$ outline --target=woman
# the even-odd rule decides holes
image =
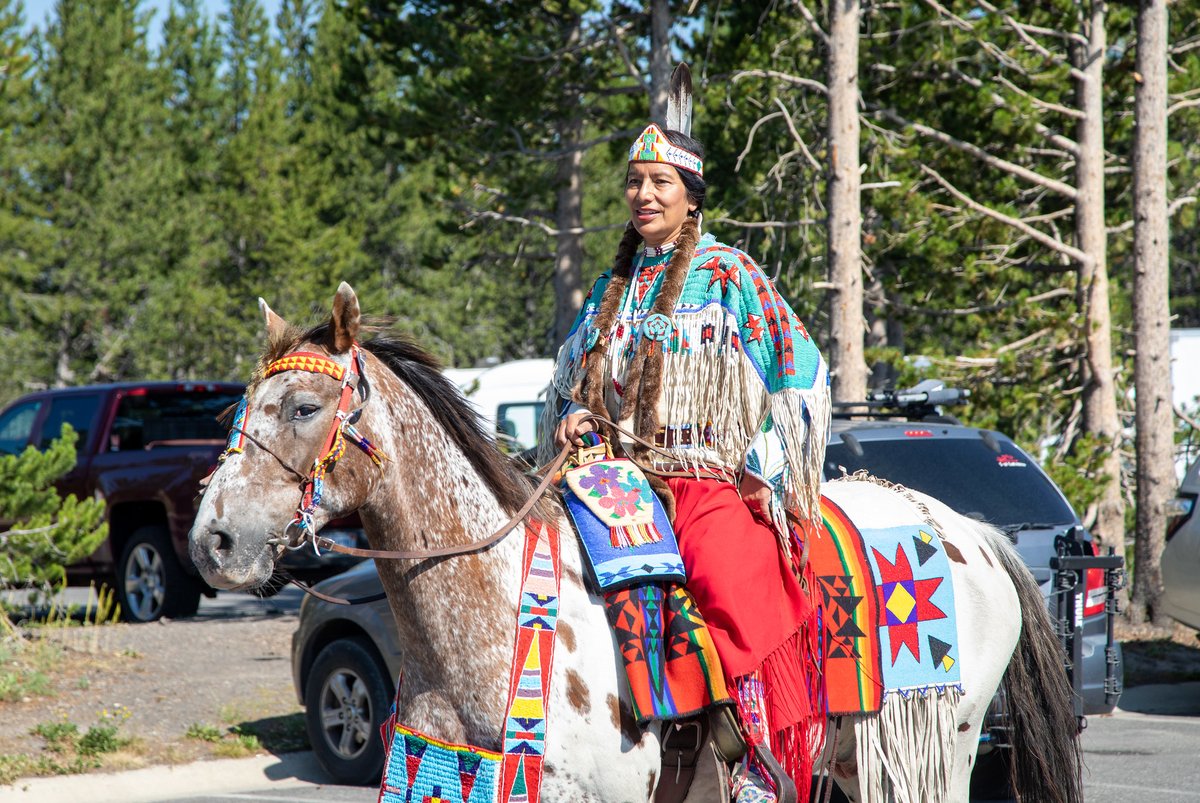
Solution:
[[[751,747],[768,748],[795,772],[811,765],[806,753],[819,712],[812,711],[811,645],[813,607],[797,575],[799,548],[788,524],[814,521],[818,516],[818,486],[829,422],[828,376],[823,359],[799,320],[753,259],[699,231],[705,196],[702,145],[686,135],[649,126],[632,144],[624,187],[631,218],[612,268],[596,281],[559,355],[553,386],[560,397],[555,440],[559,447],[593,429],[588,413],[602,414],[660,448],[653,451],[627,438],[621,445],[641,464],[673,476],[650,476],[671,514],[691,591],[711,632],[730,689],[735,689],[742,731]]]

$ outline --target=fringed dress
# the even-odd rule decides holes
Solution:
[[[674,506],[674,524],[692,593],[712,635],[729,686],[735,693],[744,732],[752,745],[767,740],[788,769],[809,767],[814,730],[824,718],[817,706],[814,609],[799,572],[797,528],[817,517],[820,474],[830,420],[827,366],[807,331],[762,270],[744,253],[705,235],[696,244],[681,285],[667,290],[678,297],[664,320],[654,320],[673,254],[639,253],[632,261],[614,320],[613,271],[597,279],[559,355],[553,387],[560,399],[546,411],[554,421],[588,401],[579,389],[590,359],[602,359],[603,399],[607,414],[631,431],[647,419],[658,424],[652,439],[667,455],[641,450],[639,458],[660,470],[689,472],[692,476],[667,480]],[[662,352],[661,377],[635,372],[641,391],[656,405],[650,418],[628,399],[626,383],[644,337]],[[769,512],[753,511],[740,497],[737,484],[745,471],[755,475],[773,490]],[[603,332],[602,298],[614,323]]]

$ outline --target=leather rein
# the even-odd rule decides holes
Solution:
[[[226,452],[220,457],[221,463],[230,454],[243,451],[245,441],[249,441],[270,455],[285,469],[301,479],[301,501],[295,517],[283,531],[299,530],[298,540],[283,542],[285,548],[295,550],[309,544],[319,556],[321,549],[361,558],[397,560],[425,560],[460,556],[485,550],[503,540],[527,517],[553,483],[576,445],[568,441],[551,461],[538,469],[534,475],[544,475],[523,506],[493,533],[480,540],[423,550],[379,550],[345,546],[318,534],[313,527],[313,515],[320,504],[325,475],[345,452],[345,439],[351,440],[371,458],[381,470],[388,457],[354,427],[370,396],[361,347],[356,343],[352,345],[349,369],[322,355],[306,352],[293,352],[271,363],[264,373],[264,378],[281,372],[295,370],[324,374],[343,383],[337,411],[318,457],[307,476],[245,430],[247,401],[244,397],[234,417]],[[594,423],[621,434],[651,451],[668,456],[665,450],[624,429],[605,416],[589,413],[579,421]],[[279,575],[314,596],[336,604],[356,604],[383,599],[384,594],[349,600],[323,594],[281,571]],[[665,477],[691,477],[691,472],[661,470],[638,463],[644,471]],[[361,405],[351,411],[351,400],[357,389],[362,399]]]

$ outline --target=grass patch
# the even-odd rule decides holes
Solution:
[[[215,743],[221,741],[223,734],[221,730],[215,726],[197,723],[192,723],[188,728],[185,734],[187,738]]]
[[[242,723],[238,726],[241,732],[255,735],[261,743],[262,748],[276,755],[310,748],[303,712],[295,712],[287,715],[269,717]]]
[[[42,639],[10,639],[0,643],[0,701],[15,702],[34,697],[47,697],[53,694],[52,676],[60,670],[65,658],[65,650],[58,644]]]
[[[78,724],[67,719],[39,723],[31,732],[43,739],[45,752],[39,755],[15,754],[0,755],[0,783],[8,784],[20,777],[75,774],[115,764],[122,767],[142,763],[139,752],[143,747],[134,739],[121,735],[120,726],[130,715],[129,710],[119,706],[114,711],[104,710],[96,723],[83,731]]]
[[[19,778],[34,774],[32,768],[34,761],[30,756],[23,754],[0,754],[0,785],[9,785]]]
[[[226,758],[236,758],[249,756],[263,751],[263,747],[256,735],[249,733],[242,733],[238,727],[234,726],[222,741],[214,746],[214,754]]]
[[[231,758],[250,756],[263,751],[264,747],[256,734],[244,731],[236,725],[224,730],[210,724],[192,723],[185,734],[187,738],[206,742],[212,745],[212,753],[217,756]]]

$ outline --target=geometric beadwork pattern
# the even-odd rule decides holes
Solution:
[[[296,370],[308,372],[325,374],[339,381],[343,379],[346,369],[341,365],[325,356],[308,352],[294,352],[271,363],[264,372],[265,378],[281,372]]]
[[[414,730],[396,725],[389,750],[378,803],[495,803],[501,756],[497,753],[467,746],[455,745],[430,738]]]
[[[729,700],[730,696],[712,638],[692,595],[681,585],[654,582],[604,593],[606,614],[614,635],[630,688],[630,700],[635,718],[641,725],[653,719],[668,720],[694,715],[715,703]]]
[[[895,527],[862,530],[863,541],[867,544],[877,587],[877,600],[882,613],[879,632],[883,653],[883,679],[887,691],[934,690],[961,686],[958,633],[950,562],[938,538],[917,523]]]
[[[526,523],[516,634],[501,753],[439,741],[396,723],[396,707],[382,729],[387,750],[378,803],[539,803],[546,736],[548,695],[559,606],[560,567],[559,532],[543,523],[531,520]]]
[[[559,604],[559,533],[541,522],[532,522],[526,529],[527,536],[523,559],[523,577],[504,735],[500,801],[516,803],[535,803],[539,801],[546,736],[547,705]]]
[[[827,537],[811,539],[810,560],[821,593],[822,649],[830,715],[878,711],[887,693],[961,688],[958,635],[950,564],[939,538],[919,522],[878,529],[859,529],[841,508],[823,496],[820,507]]]

